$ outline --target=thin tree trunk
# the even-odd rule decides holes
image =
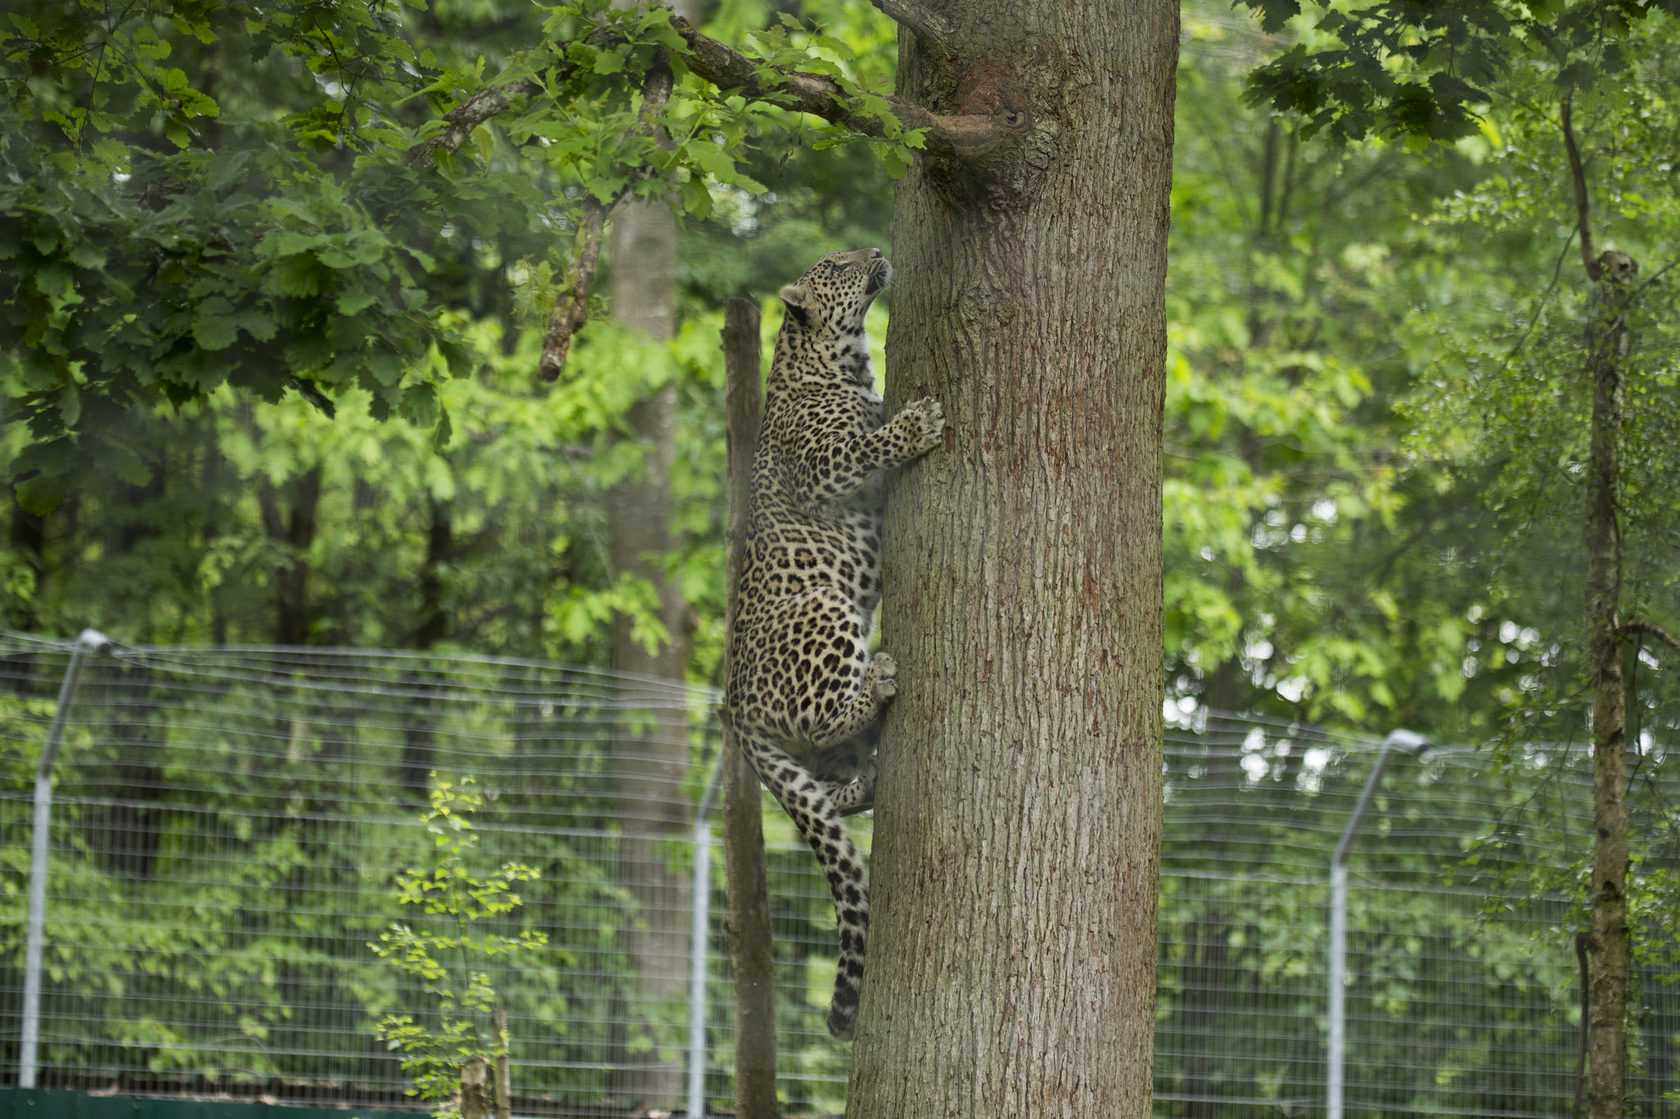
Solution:
[[[731,944],[736,994],[735,1081],[738,1119],[773,1119],[777,1115],[774,962],[762,828],[763,799],[759,779],[728,727],[723,728],[726,864],[728,873]],[[740,297],[728,303],[723,338],[727,376],[726,401],[729,459],[728,601],[726,611],[726,651],[737,611],[736,598],[751,501],[751,470],[762,419],[760,333],[758,304]],[[729,679],[728,651],[721,678]]]
[[[888,503],[881,643],[900,663],[899,690],[881,746],[870,945],[848,1114],[853,1119],[1034,1119],[1041,1116],[1139,1117],[1149,1115],[1161,805],[1161,443],[1166,245],[1178,11],[1172,0],[1069,0],[1050,6],[1003,0],[950,0],[919,43],[901,36],[900,92],[937,113],[988,114],[1008,131],[997,144],[922,157],[900,185],[892,241],[899,274],[890,324],[888,412],[924,393],[944,402],[948,445],[905,471]]]
[[[286,558],[275,568],[275,624],[273,639],[277,645],[302,645],[307,643],[312,629],[313,614],[309,591],[311,571],[309,552],[315,536],[322,483],[322,468],[317,464],[290,480],[285,487],[290,504],[282,506],[279,491],[267,481],[259,482],[258,497],[265,529],[271,540],[283,547]]]
[[[444,603],[444,570],[454,557],[455,543],[451,504],[430,495],[428,505],[427,547],[418,573],[419,614],[412,645],[418,651],[430,651],[449,636],[450,618]],[[436,707],[426,685],[425,673],[405,672],[403,682],[417,697],[404,710],[404,743],[400,777],[401,785],[415,804],[425,805],[430,795],[430,775],[436,764]]]
[[[498,1006],[493,1012],[493,1028],[495,1032],[495,1108],[497,1119],[512,1119],[511,1059],[510,1054],[511,1041],[506,1009]]]
[[[227,520],[226,509],[227,479],[230,473],[227,461],[221,450],[216,416],[212,412],[198,419],[195,430],[202,439],[203,457],[200,474],[200,496],[203,503],[203,552],[210,554],[222,534]],[[209,589],[207,605],[210,640],[213,645],[222,646],[228,644],[228,619],[226,587],[221,583]]]
[[[668,864],[672,843],[688,836],[692,806],[681,793],[689,762],[687,714],[679,710],[653,713],[653,728],[619,744],[614,766],[623,828],[620,844],[621,883],[636,897],[639,917],[624,937],[638,988],[628,1016],[628,1028],[650,1030],[685,998],[691,891],[688,874]],[[687,606],[677,585],[665,579],[659,564],[672,550],[670,473],[676,456],[676,385],[666,384],[633,406],[628,424],[646,454],[641,474],[616,488],[610,524],[611,550],[616,572],[637,574],[651,581],[658,593],[658,614],[671,638],[651,654],[633,638],[630,625],[622,620],[613,628],[613,665],[619,671],[682,681],[688,661]],[[630,203],[617,210],[609,238],[613,317],[659,343],[673,338],[676,328],[676,224],[670,210],[662,204]],[[627,1102],[660,1109],[673,1108],[681,1095],[681,1063],[657,1044],[639,1053],[626,1044],[618,1056],[616,1095]]]
[[[1626,894],[1629,859],[1629,815],[1625,799],[1627,784],[1626,695],[1618,621],[1622,558],[1617,513],[1619,486],[1618,446],[1622,420],[1620,355],[1625,341],[1625,291],[1616,283],[1601,279],[1587,369],[1594,389],[1586,519],[1588,561],[1586,620],[1589,637],[1589,670],[1593,697],[1592,716],[1595,842],[1593,859],[1587,1075],[1591,1119],[1619,1119],[1623,1114],[1627,1064],[1626,1020],[1631,948]]]
[[[1628,916],[1629,816],[1625,798],[1627,786],[1627,700],[1619,626],[1622,544],[1618,523],[1622,364],[1629,344],[1626,321],[1637,264],[1624,253],[1594,254],[1590,197],[1571,119],[1571,98],[1566,94],[1560,105],[1560,124],[1570,168],[1583,268],[1594,287],[1586,335],[1586,372],[1593,391],[1585,528],[1588,563],[1585,612],[1592,705],[1595,838],[1590,891],[1591,913],[1588,998],[1589,1010],[1586,1069],[1588,1114],[1592,1119],[1621,1119],[1625,1109],[1627,1062],[1626,1026],[1631,950]]]

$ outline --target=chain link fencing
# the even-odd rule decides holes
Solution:
[[[543,948],[502,957],[440,960],[450,978],[481,971],[508,1013],[517,1115],[598,1116],[732,1107],[732,1010],[721,867],[705,881],[695,851],[720,861],[720,823],[697,818],[720,750],[710,690],[522,660],[327,649],[85,648],[6,633],[0,648],[0,1085],[368,1107],[415,1107],[399,1059],[374,1028],[390,1013],[435,1023],[428,983],[377,959],[371,947],[398,925],[448,938],[466,931],[544,934]],[[1530,751],[1502,770],[1474,751],[1445,749],[1391,763],[1349,858],[1346,1017],[1347,1115],[1558,1116],[1573,1108],[1580,999],[1573,935],[1585,919],[1571,874],[1592,840],[1584,750]],[[1294,726],[1168,708],[1155,1079],[1159,1116],[1316,1115],[1325,1111],[1329,861],[1376,755],[1376,744]],[[834,956],[833,914],[821,873],[778,810],[765,821],[777,964],[780,1082],[788,1115],[840,1112],[851,1054],[823,1029]],[[399,904],[399,875],[436,867],[439,847],[424,818],[436,789],[470,778],[484,803],[470,814],[479,875],[513,860],[541,876],[515,885],[520,907],[474,920]],[[1680,1060],[1680,984],[1659,950],[1636,966],[1633,1095],[1645,1115],[1680,1115],[1672,1096]],[[1675,789],[1654,746],[1646,748],[1633,796],[1638,825],[1671,837]],[[54,740],[47,827],[38,831],[41,758]],[[44,921],[31,937],[29,890],[39,884]],[[47,874],[32,872],[38,834]]]

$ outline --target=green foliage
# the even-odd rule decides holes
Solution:
[[[57,769],[47,960],[48,1012],[78,1026],[46,1035],[42,1056],[49,1065],[115,1067],[162,1084],[396,1083],[396,1058],[375,1038],[374,1023],[406,1014],[427,1034],[442,1036],[438,987],[453,990],[453,1018],[480,1025],[487,990],[510,1012],[514,1062],[559,1049],[570,1063],[521,1070],[521,1092],[585,1096],[602,1092],[605,1078],[582,1060],[608,1044],[612,1005],[631,996],[620,936],[638,916],[633,898],[617,885],[617,842],[600,827],[615,802],[604,786],[616,720],[564,695],[559,678],[508,660],[475,662],[481,686],[436,703],[416,702],[438,664],[423,658],[351,658],[336,671],[264,670],[262,657],[232,654],[182,671],[137,660],[88,666]],[[9,792],[0,802],[0,924],[0,964],[16,973],[23,946],[30,820],[28,795],[58,676],[12,646],[3,658],[8,687],[0,695],[0,764]],[[407,756],[419,740],[435,744],[438,759],[470,741],[476,785],[453,784],[449,797],[473,797],[470,830],[437,818],[442,840],[417,821],[428,791],[408,788]],[[431,979],[374,957],[367,946],[400,924],[414,935],[400,950],[423,949],[447,974]],[[556,696],[555,724],[509,695]],[[542,738],[576,722],[563,758]],[[585,958],[603,978],[591,985],[574,982]],[[548,946],[525,951],[528,928],[546,931]],[[461,875],[441,883],[427,876],[455,861]],[[503,875],[510,861],[541,874]],[[400,902],[397,881],[419,904]]]
[[[646,581],[617,570],[605,540],[621,484],[646,468],[629,411],[657,387],[677,386],[674,547],[658,565],[689,600],[693,679],[714,680],[721,646],[723,444],[718,310],[729,296],[771,292],[823,248],[887,243],[889,177],[917,143],[885,112],[897,31],[864,0],[811,1],[794,21],[768,0],[723,0],[706,30],[766,60],[829,77],[886,138],[864,142],[778,102],[720,93],[690,73],[664,15],[592,1],[514,9],[473,0],[410,4],[159,5],[24,4],[0,17],[0,79],[12,110],[0,128],[0,448],[13,487],[0,552],[0,605],[10,626],[66,634],[90,622],[131,643],[268,643],[298,579],[299,633],[319,644],[455,647],[605,666],[617,622],[647,645],[669,638]],[[1513,744],[1486,776],[1511,811],[1534,802],[1583,728],[1579,670],[1582,290],[1555,113],[1559,92],[1573,89],[1601,240],[1642,263],[1628,391],[1626,609],[1676,627],[1680,420],[1670,258],[1680,224],[1667,154],[1680,149],[1667,6],[1594,2],[1256,3],[1283,47],[1232,19],[1225,0],[1186,3],[1174,175],[1164,464],[1166,692],[1183,709],[1218,706],[1381,733],[1406,724],[1438,740]],[[333,1037],[294,978],[343,985],[370,1019],[406,1011],[428,1032],[423,979],[322,959],[309,937],[369,938],[389,929],[391,874],[428,857],[389,822],[315,838],[289,825],[253,834],[236,813],[273,774],[246,760],[172,753],[177,716],[146,711],[166,777],[200,785],[239,880],[198,899],[163,885],[135,892],[86,844],[62,868],[81,897],[122,896],[116,921],[65,912],[52,967],[90,989],[76,1010],[159,1071],[312,1076],[268,1057],[265,1039]],[[578,208],[621,192],[682,210],[679,336],[659,346],[598,318],[579,335],[562,382],[532,382],[540,332],[572,250]],[[1240,982],[1268,991],[1312,967],[1316,942],[1286,919],[1322,905],[1322,890],[1305,880],[1169,892],[1161,911],[1177,952],[1225,955]],[[1416,940],[1483,960],[1557,1022],[1568,1014],[1568,977],[1530,942],[1480,931],[1474,906],[1427,898],[1405,917],[1373,1012],[1428,1040],[1431,1055],[1470,1043],[1418,1018]],[[557,843],[524,895],[547,916],[584,913],[598,952],[615,950],[616,869]],[[560,1044],[584,1053],[607,1042],[580,1026],[564,1037],[561,1008],[612,995],[568,988],[563,949],[552,947],[501,990]],[[1646,931],[1676,908],[1673,811],[1643,803],[1632,909]],[[1673,654],[1649,647],[1633,654],[1634,732],[1652,765],[1675,731]],[[117,993],[185,975],[237,1055],[157,1020],[118,1013]],[[314,870],[333,874],[356,915],[299,913],[237,929],[226,920]],[[1249,803],[1263,842],[1282,846],[1319,805],[1276,758]],[[405,158],[474,93],[521,80],[537,86],[422,169]],[[260,722],[307,759],[329,750],[252,688],[230,689],[227,724]],[[786,946],[787,1011],[823,1000],[827,952]],[[658,50],[676,52],[662,146],[642,127],[645,80]],[[1558,831],[1528,849],[1531,893],[1577,889],[1577,871],[1535,856],[1574,841]],[[1456,870],[1463,889],[1494,890],[1495,833]],[[790,1070],[831,1075],[845,1059],[820,1041],[784,1054]],[[10,821],[0,888],[20,898],[22,824]],[[164,857],[190,866],[195,834],[176,821],[159,828]],[[158,903],[191,909],[191,932],[175,938],[144,917]],[[1200,1014],[1195,985],[1167,986],[1162,1015]],[[795,922],[824,944],[829,920],[819,891]],[[1673,944],[1648,936],[1638,949],[1654,975],[1673,961]],[[506,725],[480,712],[458,718],[485,739],[514,740]],[[832,1110],[839,1102],[796,1080],[794,1104]],[[581,1077],[555,1072],[540,1090],[576,1091]],[[1316,1034],[1279,1059],[1316,1059]],[[1229,850],[1201,836],[1209,872]],[[97,810],[67,807],[66,818],[93,829]],[[27,787],[30,760],[0,754]],[[1439,787],[1429,811],[1463,807]]]
[[[514,913],[524,904],[514,885],[541,878],[538,868],[510,861],[487,873],[476,873],[478,841],[471,817],[485,802],[470,776],[454,782],[432,774],[429,809],[420,818],[434,846],[429,866],[402,871],[396,878],[396,901],[432,919],[423,926],[394,922],[369,949],[393,969],[417,982],[430,1003],[424,1016],[436,1024],[423,1026],[412,1013],[385,1015],[376,1028],[376,1036],[392,1050],[403,1052],[402,1068],[414,1083],[409,1094],[432,1103],[439,1118],[457,1114],[461,1069],[477,1058],[489,1063],[507,1054],[508,1039],[493,1028],[491,1017],[499,1002],[485,963],[543,949],[549,943],[545,933],[523,928],[515,935],[484,931],[481,922]]]
[[[1507,716],[1512,740],[1576,740],[1584,736],[1582,608],[1585,555],[1582,537],[1591,386],[1584,372],[1593,298],[1573,231],[1574,205],[1552,91],[1556,73],[1540,67],[1508,81],[1495,144],[1474,140],[1484,175],[1476,187],[1441,202],[1421,232],[1439,251],[1457,254],[1458,268],[1438,275],[1434,297],[1412,314],[1406,331],[1434,351],[1416,389],[1402,402],[1414,455],[1444,460],[1455,486],[1473,498],[1505,547],[1494,553],[1462,556],[1468,578],[1483,582],[1505,633],[1496,642],[1487,630],[1466,651],[1497,673],[1501,660],[1521,670],[1505,674],[1492,695]],[[1673,320],[1672,244],[1680,223],[1680,200],[1669,177],[1643,158],[1646,143],[1660,151],[1680,138],[1680,121],[1663,92],[1680,76],[1666,47],[1672,22],[1655,16],[1623,40],[1626,69],[1617,81],[1576,95],[1575,117],[1588,158],[1595,238],[1633,256],[1644,269],[1625,316],[1635,342],[1623,364],[1622,490],[1619,515],[1625,558],[1622,612],[1670,623],[1680,616],[1680,589],[1670,565],[1680,509],[1673,496],[1680,477],[1680,395],[1675,392],[1680,337]],[[1659,733],[1679,695],[1672,671],[1651,671],[1635,669],[1634,725]]]
[[[1503,0],[1382,0],[1350,7],[1320,3],[1312,34],[1253,71],[1249,88],[1255,101],[1303,118],[1308,135],[1322,131],[1339,140],[1357,140],[1371,134],[1446,141],[1472,135],[1495,88],[1516,68],[1537,60],[1552,66],[1559,89],[1589,86],[1602,79],[1613,80],[1626,64],[1621,42],[1655,13],[1680,14],[1680,5],[1671,0],[1550,0],[1538,3]],[[1277,32],[1301,14],[1300,0],[1242,0],[1261,16],[1266,31]]]
[[[1191,60],[1181,68],[1169,280],[1164,499],[1168,694],[1221,708],[1336,721],[1382,733],[1395,725],[1423,725],[1445,735],[1473,728],[1486,709],[1468,702],[1457,719],[1451,706],[1465,696],[1463,616],[1475,603],[1474,588],[1440,585],[1429,553],[1397,542],[1433,537],[1458,509],[1441,498],[1432,468],[1407,470],[1405,426],[1387,402],[1407,388],[1423,347],[1396,347],[1410,304],[1425,287],[1431,244],[1421,238],[1413,215],[1451,185],[1474,180],[1470,161],[1444,156],[1433,165],[1405,163],[1382,144],[1336,150],[1305,142],[1289,122],[1244,109],[1239,88],[1246,65],[1224,53],[1229,29],[1213,9],[1192,7],[1184,13]]]
[[[675,200],[693,220],[737,220],[768,187],[749,166],[769,149],[849,143],[853,136],[779,107],[773,90],[762,100],[724,93],[686,72],[686,48],[664,9],[575,0],[495,23],[467,2],[283,4],[254,13],[230,4],[100,6],[29,3],[0,24],[1,85],[14,109],[0,129],[0,334],[20,343],[0,350],[0,397],[13,438],[6,469],[29,512],[55,509],[86,462],[132,486],[149,482],[153,465],[124,428],[136,413],[201,403],[225,385],[242,401],[276,402],[291,391],[329,414],[348,393],[364,393],[373,418],[403,417],[447,445],[455,419],[440,391],[447,381],[479,369],[456,311],[511,312],[521,280],[563,274],[574,216],[585,199]],[[785,19],[752,43],[769,62],[831,77],[860,118],[878,122],[883,135],[864,146],[901,168],[918,138],[902,131],[877,91],[884,69],[853,66],[852,52],[886,42],[878,16],[868,38],[843,10],[834,33]],[[445,129],[444,112],[487,87],[518,82],[540,87],[452,155],[440,148],[437,168],[410,166],[409,152]],[[657,116],[644,120],[643,79],[665,57],[678,72],[678,85]],[[539,326],[547,310],[526,298],[527,321]]]

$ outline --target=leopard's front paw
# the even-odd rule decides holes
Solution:
[[[932,398],[920,398],[909,403],[899,414],[906,426],[911,443],[913,456],[924,454],[942,443],[945,424],[942,405]]]
[[[871,685],[874,696],[880,701],[885,701],[896,695],[896,662],[891,655],[877,652],[871,660],[869,670],[872,678]]]

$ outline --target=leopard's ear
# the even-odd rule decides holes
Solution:
[[[800,284],[790,284],[781,288],[778,294],[785,306],[789,315],[802,325],[808,325],[814,301],[808,288]]]

